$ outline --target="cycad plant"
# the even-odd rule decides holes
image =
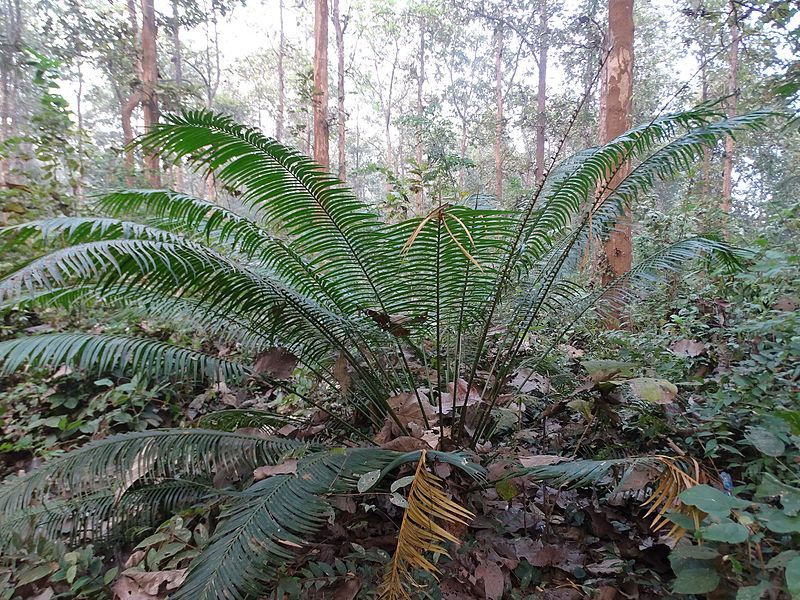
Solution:
[[[218,356],[148,338],[84,333],[57,333],[17,338],[0,343],[4,374],[26,365],[63,366],[89,371],[238,384],[254,377],[267,379],[328,416],[328,438],[347,434],[364,446],[345,449],[235,431],[245,425],[273,426],[277,416],[231,411],[205,420],[199,428],[118,435],[74,451],[0,487],[1,528],[8,532],[33,519],[38,532],[55,536],[68,521],[72,537],[95,539],[113,535],[119,524],[146,521],[188,503],[214,502],[222,506],[221,520],[210,545],[194,564],[176,598],[252,598],[272,582],[276,566],[287,561],[327,521],[328,495],[352,489],[360,476],[421,459],[419,453],[400,454],[372,446],[379,430],[383,440],[398,436],[424,437],[441,450],[473,449],[489,432],[509,379],[524,362],[535,368],[546,352],[532,358],[521,351],[535,334],[541,348],[552,348],[589,309],[623,304],[644,285],[696,258],[733,267],[738,253],[712,238],[695,237],[665,248],[606,286],[589,290],[582,286],[577,267],[589,243],[607,236],[622,208],[661,179],[680,173],[725,135],[764,126],[766,112],[727,119],[709,106],[661,117],[610,142],[553,165],[544,185],[513,210],[479,209],[440,197],[431,213],[399,223],[388,223],[344,185],[304,156],[257,131],[207,111],[172,115],[140,141],[145,151],[190,164],[236,195],[243,210],[237,213],[209,201],[166,190],[128,190],[109,194],[98,202],[103,217],[61,217],[0,229],[5,244],[27,244],[41,253],[0,280],[0,302],[5,306],[101,303],[167,319],[187,321],[211,335],[236,344],[237,358]],[[272,476],[244,487],[213,485],[214,475],[223,472],[238,482],[258,466],[299,458],[295,471]],[[459,453],[430,452],[427,457],[450,462],[478,478],[482,470]],[[291,382],[294,365],[320,382],[314,393],[302,394]],[[607,183],[627,163],[633,164],[626,178],[610,190]]]

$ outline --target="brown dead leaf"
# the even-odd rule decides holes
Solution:
[[[617,558],[610,558],[597,563],[590,564],[585,567],[588,572],[597,575],[607,575],[620,573],[625,566],[625,562]]]
[[[527,368],[521,368],[509,384],[520,393],[525,394],[538,393],[542,395],[546,395],[552,390],[550,380],[546,377]]]
[[[256,468],[253,473],[253,477],[257,481],[265,479],[274,475],[285,474],[296,474],[298,461],[297,459],[288,459],[282,463],[275,465],[266,465]]]
[[[503,596],[505,585],[503,572],[499,566],[493,562],[488,561],[480,564],[475,569],[474,574],[479,591],[483,593],[483,597],[489,600],[500,600]]]
[[[637,491],[642,490],[649,483],[657,478],[659,474],[659,470],[649,465],[643,464],[635,464],[628,475],[619,485],[614,491],[616,492]]]
[[[409,452],[429,448],[428,443],[422,439],[409,436],[400,436],[390,441],[382,444],[381,447],[385,449],[401,452]]]
[[[783,296],[775,301],[772,306],[773,310],[784,312],[792,312],[797,309],[797,305],[796,300],[788,296]]]
[[[354,600],[361,589],[362,583],[358,577],[353,577],[355,578],[348,579],[332,591],[332,600]]]
[[[419,401],[415,393],[403,392],[388,399],[388,403],[394,412],[400,422],[405,427],[416,437],[421,437],[424,427],[426,416],[429,424],[435,421],[435,412],[426,395],[421,392],[417,392],[419,395]],[[397,436],[403,433],[394,421],[391,420],[392,435]]]
[[[410,330],[406,327],[422,323],[427,319],[426,315],[422,315],[410,316],[401,314],[395,315],[389,315],[385,312],[368,309],[365,312],[369,318],[373,320],[381,329],[390,333],[396,337],[402,338],[410,336]]]
[[[579,358],[585,354],[585,351],[570,345],[563,345],[559,347],[567,357],[571,359],[575,359]]]
[[[695,340],[685,339],[674,341],[669,347],[670,351],[679,356],[694,357],[708,353],[704,343]]]
[[[167,571],[146,572],[135,569],[127,569],[120,576],[114,584],[112,588],[115,600],[162,600],[168,596],[168,592],[177,588],[182,584],[186,577],[186,569]]]
[[[278,347],[272,347],[261,353],[256,359],[253,368],[254,375],[265,374],[275,379],[286,379],[290,378],[298,363],[298,359],[291,351]]]

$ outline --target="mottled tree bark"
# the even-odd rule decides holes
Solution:
[[[314,160],[327,170],[330,166],[329,155],[328,86],[328,7],[327,0],[315,0],[315,48],[313,72],[314,88],[313,108],[314,154]]]
[[[142,0],[141,4],[142,16],[142,29],[141,34],[142,52],[141,56],[142,84],[142,93],[141,100],[142,104],[145,130],[149,131],[158,123],[159,115],[159,110],[156,87],[158,82],[158,73],[156,39],[156,25],[154,5],[154,0]],[[145,174],[150,185],[154,187],[161,187],[159,162],[157,154],[151,153],[144,157]]]
[[[631,116],[634,37],[633,0],[609,0],[608,6],[609,40],[612,47],[606,66],[605,109],[601,142],[606,143],[628,130],[631,126]],[[631,220],[630,207],[625,207],[623,214],[604,245],[606,264],[602,274],[602,282],[606,284],[628,271],[632,263],[631,232]],[[628,173],[629,164],[619,169],[609,183],[606,194],[613,190],[617,182],[623,179]]]
[[[499,24],[495,30],[495,38],[494,42],[495,50],[495,98],[496,104],[495,127],[494,152],[495,174],[495,195],[498,202],[501,200],[503,189],[503,159],[502,152],[504,128],[504,105],[502,61],[503,53],[503,33],[502,28]]]
[[[284,0],[279,0],[279,42],[277,72],[278,86],[277,110],[276,123],[276,139],[283,142],[284,134],[285,89],[285,78],[284,63],[286,52],[286,43],[283,18]]]
[[[537,110],[535,173],[536,184],[541,184],[544,177],[545,149],[546,109],[546,79],[548,55],[548,40],[547,5],[546,0],[541,0],[541,7],[539,31],[540,44],[539,48],[538,69]]]
[[[424,17],[420,17],[419,21],[420,29],[420,34],[417,73],[417,114],[420,121],[418,125],[421,125],[422,119],[424,113],[423,94],[425,80],[426,26]],[[420,169],[423,161],[423,149],[422,134],[420,130],[417,136],[415,151],[415,161]],[[424,213],[424,190],[421,184],[415,195],[416,211],[418,215]]]
[[[339,8],[339,0],[333,0],[332,11],[337,50],[337,140],[338,176],[343,182],[346,178],[346,116],[345,103],[345,60],[344,35],[347,25],[347,19],[342,19]]]

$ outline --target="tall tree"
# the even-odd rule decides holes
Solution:
[[[727,80],[727,96],[726,105],[728,117],[736,116],[737,102],[739,45],[741,35],[738,22],[735,3],[730,1],[730,23],[729,27],[730,35],[729,62]],[[727,136],[725,142],[725,152],[723,162],[722,200],[721,208],[726,216],[730,211],[732,188],[732,180],[734,145],[734,140],[732,136]]]
[[[423,160],[422,121],[424,114],[423,93],[425,81],[426,28],[426,21],[424,16],[419,16],[419,27],[420,31],[417,70],[417,117],[419,121],[417,128],[418,132],[415,149],[415,158],[418,168],[421,168]],[[424,187],[420,185],[415,195],[417,214],[422,214],[424,210]]]
[[[314,90],[313,106],[314,160],[326,169],[330,167],[329,154],[329,132],[328,109],[329,90],[328,79],[328,7],[327,0],[315,0],[315,22],[314,29],[315,49],[313,70]]]
[[[495,67],[495,125],[494,146],[495,196],[497,201],[501,201],[503,190],[503,149],[504,123],[504,101],[503,78],[503,50],[504,42],[502,25],[498,23],[495,28],[494,37]]]
[[[542,182],[544,175],[545,147],[546,109],[546,79],[548,55],[548,10],[546,0],[541,0],[540,10],[538,67],[537,114],[536,139],[536,168],[535,175],[537,185]]]
[[[142,93],[141,98],[145,130],[149,131],[158,123],[159,115],[159,109],[157,95],[158,74],[157,55],[157,35],[154,0],[141,0],[142,22],[141,37],[142,51],[141,55]],[[151,186],[160,187],[160,173],[158,156],[153,153],[145,156],[144,161],[146,175]]]
[[[633,0],[608,0],[608,37],[611,45],[605,72],[606,79],[604,90],[605,97],[601,103],[604,109],[601,143],[605,143],[619,136],[631,127],[631,116],[634,55],[634,37]],[[624,213],[604,244],[606,263],[602,273],[603,283],[607,283],[630,269],[632,262],[631,231],[631,216],[630,207],[624,207]],[[625,165],[618,171],[608,184],[606,194],[615,187],[615,182],[621,180],[627,173],[629,166]]]
[[[279,42],[277,68],[278,90],[277,96],[276,137],[279,141],[283,141],[284,135],[285,90],[285,72],[286,42],[284,26],[284,0],[279,0]]]
[[[5,0],[0,4],[3,21],[3,46],[0,50],[0,93],[2,97],[0,101],[0,142],[6,141],[13,134],[12,130],[17,125],[13,123],[18,95],[17,85],[18,81],[17,61],[22,49],[22,12],[19,0]],[[9,164],[5,158],[0,157],[0,185],[8,184]]]
[[[334,26],[337,51],[337,136],[338,176],[340,180],[346,180],[346,121],[345,98],[345,59],[344,36],[349,19],[341,16],[339,0],[332,0],[332,19]]]

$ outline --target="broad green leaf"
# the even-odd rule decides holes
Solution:
[[[18,579],[17,583],[17,587],[21,587],[39,580],[50,575],[58,569],[58,563],[49,563],[47,564],[42,564],[23,570]]]
[[[768,456],[775,457],[781,456],[785,450],[785,444],[775,433],[763,427],[751,427],[745,435],[746,439],[752,443],[759,451]]]
[[[734,544],[741,543],[747,540],[750,532],[747,527],[738,523],[729,522],[731,523],[715,523],[700,530],[704,540],[730,543]]]
[[[789,517],[783,511],[772,508],[763,509],[759,514],[759,518],[765,522],[767,528],[774,533],[796,533],[800,532],[800,516]]]
[[[765,592],[769,590],[771,586],[769,582],[763,581],[754,586],[748,586],[742,587],[737,591],[736,600],[760,600]]]
[[[731,510],[748,507],[749,503],[743,500],[730,496],[719,490],[704,484],[702,484],[688,489],[681,493],[679,497],[682,502],[689,505],[695,506],[706,513],[714,515],[725,515],[729,514]]]
[[[680,594],[703,594],[712,592],[718,587],[720,580],[720,576],[714,568],[709,566],[708,568],[696,567],[689,568],[679,571],[673,585],[673,592]]]
[[[785,513],[790,516],[796,516],[800,510],[800,489],[789,485],[779,480],[772,474],[765,473],[756,491],[756,497],[762,498],[771,497],[779,497]]]
[[[785,568],[789,561],[799,556],[800,556],[799,552],[795,550],[786,550],[773,557],[767,564],[767,568],[770,569]]]
[[[401,495],[395,492],[390,495],[390,502],[395,505],[402,508],[408,508],[408,501]]]
[[[635,373],[636,365],[633,363],[613,360],[599,359],[597,360],[589,360],[581,361],[581,364],[590,376],[595,382],[599,382],[618,377],[632,377]]]
[[[393,482],[390,488],[390,492],[395,492],[400,489],[409,485],[414,481],[414,475],[410,475],[401,478]]]
[[[663,405],[672,403],[677,395],[678,389],[675,385],[666,380],[647,377],[638,377],[625,382],[634,396],[642,400],[650,403]]]
[[[134,550],[139,549],[147,548],[151,546],[162,542],[171,538],[167,533],[161,532],[157,532],[157,533],[150,535],[135,546]]]
[[[382,471],[378,470],[373,470],[362,475],[359,479],[357,483],[357,488],[360,493],[363,493],[373,487],[380,477]]]
[[[800,598],[800,557],[796,557],[790,560],[786,566],[785,573],[786,582],[788,590],[794,600]]]
[[[512,481],[509,479],[505,479],[500,481],[495,485],[495,489],[499,497],[505,501],[509,501],[518,495],[519,491]]]

